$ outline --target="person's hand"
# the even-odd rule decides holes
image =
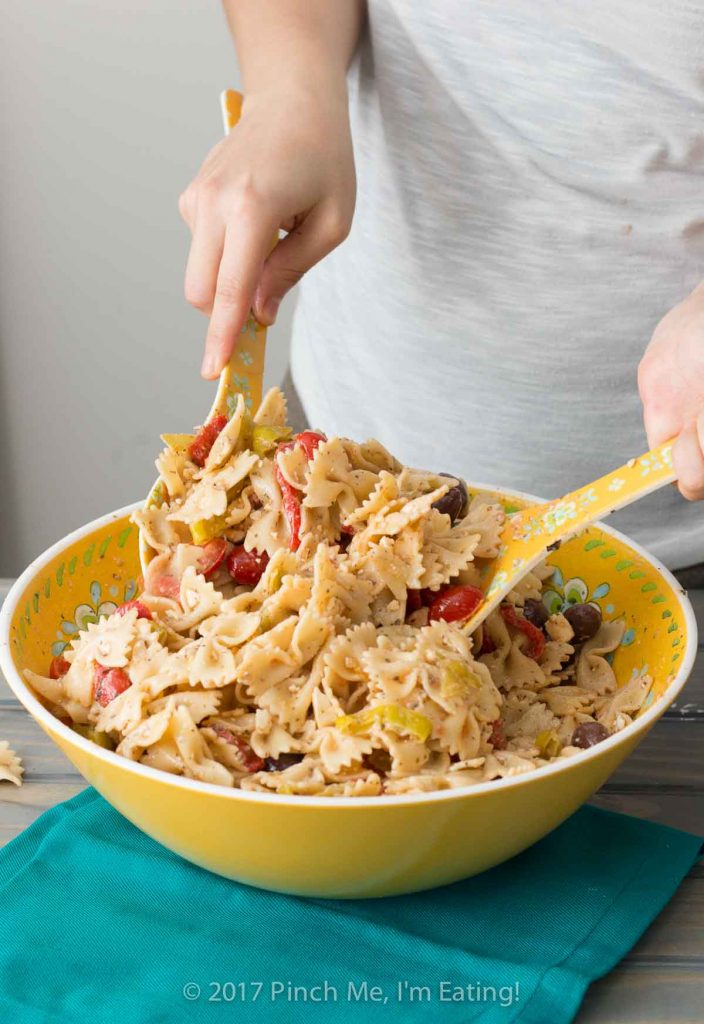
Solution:
[[[186,300],[210,316],[201,374],[208,379],[216,377],[227,361],[250,309],[263,324],[273,324],[282,297],[312,266],[342,242],[349,232],[355,203],[355,177],[346,93],[343,87],[320,96],[319,91],[298,93],[293,89],[247,95],[240,120],[229,136],[211,150],[197,175],[180,198],[178,209],[193,233],[185,278]],[[270,253],[272,243],[279,229],[289,232]]]
[[[644,410],[644,420],[650,446],[657,446],[671,437],[678,437],[673,449],[673,466],[677,475],[679,488],[684,497],[691,500],[704,500],[704,283],[660,320],[638,369],[638,384]]]

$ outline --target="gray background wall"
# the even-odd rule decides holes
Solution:
[[[177,198],[220,133],[219,90],[239,84],[234,53],[218,0],[152,0],[148,3],[105,0],[24,0],[5,7],[0,34],[1,137],[0,188],[0,575],[13,575],[49,544],[89,519],[141,497],[154,477],[153,463],[161,431],[189,429],[204,418],[214,390],[198,374],[206,320],[184,302],[181,289],[189,236],[177,213]],[[267,382],[279,383],[285,369],[292,299],[268,339]]]

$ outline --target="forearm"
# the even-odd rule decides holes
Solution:
[[[362,29],[366,6],[363,0],[222,0],[235,43],[245,92],[250,93],[282,88],[344,89],[346,71]]]
[[[187,300],[210,317],[202,373],[213,380],[227,363],[250,309],[263,324],[273,324],[281,300],[309,269],[342,242],[350,231],[355,201],[355,176],[345,74],[360,34],[366,10],[364,0],[223,0],[237,50],[246,98],[238,125],[210,151],[195,178],[180,197],[179,208],[193,235],[184,285]],[[277,230],[287,232],[272,249],[271,240]]]

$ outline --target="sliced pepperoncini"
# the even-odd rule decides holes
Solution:
[[[282,586],[284,571],[281,566],[278,566],[272,570],[267,580],[267,588],[269,593],[272,594],[276,593]]]
[[[290,427],[285,427],[266,425],[254,425],[252,432],[251,450],[261,458],[266,456],[274,451],[280,442],[287,440],[291,437],[292,431]]]
[[[458,660],[447,661],[443,668],[441,680],[441,691],[443,696],[448,699],[466,696],[469,689],[480,689],[482,685],[481,678],[463,662]]]
[[[542,756],[546,758],[556,757],[562,749],[562,745],[557,733],[553,730],[542,730],[536,737],[536,744]]]
[[[254,427],[254,421],[252,416],[248,409],[245,409],[243,415],[235,448],[236,451],[243,451],[248,449],[252,450],[252,439]]]
[[[277,614],[265,609],[262,612],[260,617],[259,632],[264,633],[273,629],[292,614],[287,610],[277,609]]]
[[[340,716],[336,720],[335,724],[342,732],[353,735],[358,735],[368,733],[374,724],[378,724],[395,731],[409,734],[423,742],[428,738],[432,730],[432,723],[426,716],[401,705],[394,704],[380,705],[349,715]]]
[[[155,621],[151,621],[151,632],[155,635],[162,646],[167,646],[170,638],[170,632],[167,628]]]
[[[107,733],[98,730],[90,726],[74,723],[72,726],[73,731],[87,739],[108,750],[115,750],[115,744]]]
[[[198,520],[190,525],[191,536],[195,544],[202,544],[212,539],[221,535],[227,527],[227,519],[225,515],[213,517],[207,520]]]

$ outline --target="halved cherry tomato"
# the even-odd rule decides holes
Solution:
[[[244,740],[239,737],[235,737],[235,741],[242,758],[243,766],[247,772],[252,773],[263,770],[265,764],[264,760],[257,756],[249,745]]]
[[[125,615],[129,610],[136,609],[138,619],[152,619],[152,614],[148,607],[142,602],[136,599],[124,603],[116,609],[116,614]]]
[[[211,577],[223,563],[230,549],[230,544],[223,538],[214,538],[201,546],[202,552],[198,559],[197,566],[197,571],[207,579]]]
[[[489,741],[494,749],[501,750],[506,748],[506,739],[503,730],[503,723],[500,718],[492,721],[492,731],[489,738]]]
[[[289,527],[290,537],[290,547],[293,551],[297,550],[300,544],[300,532],[302,517],[299,493],[285,478],[277,464],[275,472],[276,478],[281,490],[285,516]]]
[[[132,685],[129,676],[122,668],[109,667],[103,666],[96,662],[94,666],[94,698],[103,708]]]
[[[417,589],[407,589],[406,615],[409,615],[418,610],[423,606],[421,596],[421,591]]]
[[[518,613],[516,609],[510,604],[502,604],[499,610],[506,624],[517,629],[527,637],[528,643],[523,653],[533,660],[539,659],[545,649],[546,639],[543,631]]]
[[[296,551],[300,545],[300,533],[302,516],[300,492],[287,481],[276,464],[276,478],[281,490],[285,515],[288,523],[290,534],[290,549]],[[290,450],[297,444],[301,445],[309,462],[319,445],[327,440],[324,434],[313,431],[304,431],[295,436],[293,441],[284,442],[278,446],[277,453]]]
[[[231,551],[227,560],[227,569],[232,578],[239,584],[256,585],[259,581],[268,563],[269,558],[266,552],[259,553],[255,550],[247,551],[243,545],[237,545]]]
[[[171,598],[178,601],[180,594],[180,585],[179,581],[175,576],[168,574],[161,574],[151,578],[149,584],[149,592],[156,596]]]
[[[429,621],[441,619],[450,622],[461,621],[469,618],[484,600],[484,594],[479,588],[469,585],[448,586],[437,593],[429,606]]]
[[[327,441],[327,437],[323,433],[307,430],[300,433],[295,436],[294,442],[300,444],[304,451],[308,460],[312,460],[315,452],[320,444]]]
[[[59,655],[53,658],[50,664],[49,675],[51,679],[57,680],[63,677],[68,671],[70,667],[70,664],[63,656]]]
[[[256,755],[250,746],[241,738],[237,736],[230,730],[216,722],[213,726],[213,730],[217,735],[228,743],[237,747],[241,757],[243,765],[246,771],[250,773],[260,771],[264,768],[265,764],[264,760]]]
[[[189,447],[188,452],[189,457],[198,467],[203,467],[213,445],[219,434],[228,422],[228,418],[223,415],[218,415],[203,426]]]

